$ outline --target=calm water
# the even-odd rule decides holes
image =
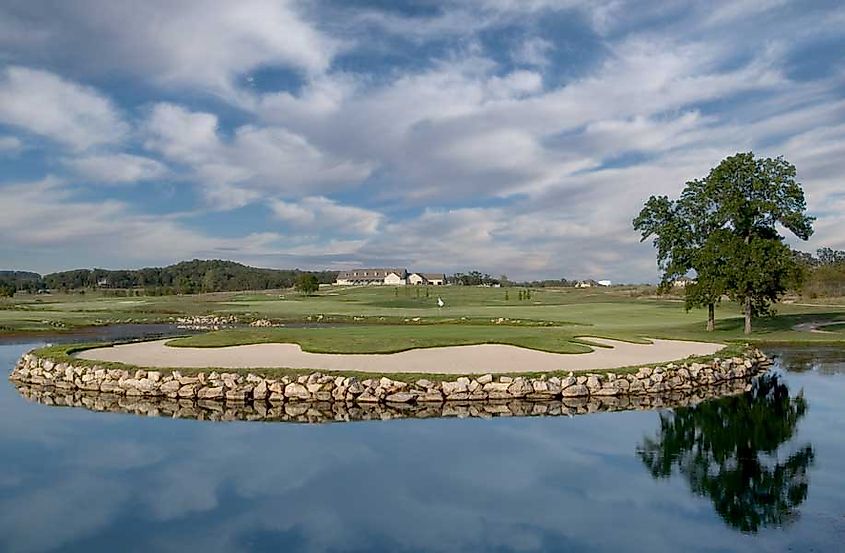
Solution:
[[[50,407],[25,401],[5,378],[0,383],[0,551],[502,551],[845,551],[845,351],[788,349],[770,352],[783,355],[775,377],[762,380],[748,394],[675,411],[610,413],[573,417],[409,420],[312,425],[275,423],[215,423],[92,412],[83,409]],[[0,345],[0,365],[7,375],[19,355],[37,344]]]

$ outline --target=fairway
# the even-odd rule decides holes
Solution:
[[[262,318],[278,324],[304,323],[331,323],[339,326],[324,328],[240,328],[201,335],[176,343],[201,347],[291,341],[313,352],[386,353],[416,348],[487,343],[499,343],[559,353],[580,353],[587,350],[574,336],[594,336],[639,343],[646,337],[723,343],[734,342],[837,342],[845,340],[842,330],[834,326],[824,333],[793,330],[797,324],[845,321],[845,304],[814,300],[813,304],[779,304],[777,317],[756,319],[754,335],[743,337],[739,309],[727,301],[717,308],[716,332],[706,333],[704,310],[685,311],[680,297],[657,296],[653,287],[571,288],[532,289],[530,299],[520,299],[519,289],[458,286],[432,287],[324,287],[316,295],[306,297],[290,290],[153,297],[107,297],[101,293],[40,295],[22,295],[0,302],[0,333],[51,331],[100,324],[135,322],[169,322],[180,316],[207,315],[235,315],[245,323]],[[437,307],[438,297],[443,299],[444,307]]]

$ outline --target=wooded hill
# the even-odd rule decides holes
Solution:
[[[0,272],[0,282],[14,286],[16,290],[33,291],[40,289],[63,290],[99,289],[112,290],[143,289],[145,293],[154,295],[185,294],[208,292],[275,289],[292,287],[299,275],[307,272],[315,275],[320,283],[332,283],[338,273],[331,271],[301,271],[297,269],[275,269],[257,268],[230,261],[216,260],[192,260],[165,267],[155,267],[132,270],[80,269],[47,274],[43,276],[33,273],[6,271]]]

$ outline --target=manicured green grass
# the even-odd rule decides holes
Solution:
[[[749,339],[742,334],[742,320],[737,306],[726,302],[717,309],[717,330],[711,334],[704,331],[706,313],[702,310],[685,311],[681,299],[656,295],[650,287],[575,289],[534,289],[530,300],[520,300],[518,289],[448,286],[426,288],[406,287],[373,287],[323,288],[314,297],[304,297],[290,290],[209,294],[184,296],[115,298],[96,293],[23,296],[0,301],[0,333],[38,331],[122,322],[162,322],[176,316],[210,314],[238,316],[244,320],[269,319],[280,322],[310,321],[352,323],[361,328],[285,329],[268,333],[225,333],[201,338],[219,344],[272,340],[294,341],[320,352],[342,347],[352,351],[394,351],[414,347],[498,341],[553,351],[580,350],[583,346],[572,343],[573,336],[599,336],[635,341],[647,337],[706,341],[843,342],[845,331],[833,326],[830,333],[814,333],[791,330],[794,325],[805,322],[845,321],[845,304],[835,300],[800,300],[778,306],[778,317],[755,319],[755,332]],[[436,307],[437,297],[444,299],[445,308]]]
[[[264,343],[297,343],[306,351],[318,353],[389,353],[418,348],[491,343],[505,344],[558,353],[585,353],[591,351],[590,347],[575,338],[578,327],[544,327],[448,325],[357,325],[343,327],[309,328],[231,329],[171,340],[167,345],[186,347],[212,347]]]

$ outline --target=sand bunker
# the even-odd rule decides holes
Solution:
[[[381,373],[445,373],[454,374],[606,369],[616,367],[673,361],[693,355],[710,355],[723,348],[721,344],[682,341],[654,340],[652,344],[636,344],[589,337],[589,341],[607,346],[585,354],[562,354],[545,352],[508,345],[488,344],[417,349],[391,354],[327,354],[304,352],[298,344],[277,343],[211,348],[167,347],[164,340],[127,344],[81,351],[76,357],[90,360],[126,363],[143,367],[200,368],[272,368],[276,367],[355,371]]]

